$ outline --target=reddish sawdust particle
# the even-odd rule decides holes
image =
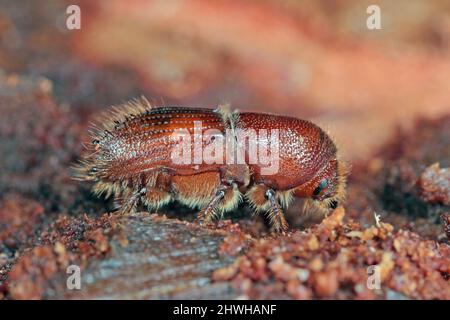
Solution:
[[[238,258],[233,264],[215,271],[213,275],[213,281],[231,281],[233,286],[249,298],[269,298],[274,295],[290,297],[296,299],[327,298],[339,298],[375,299],[384,297],[384,289],[390,289],[413,298],[434,299],[450,299],[450,285],[446,277],[450,272],[450,247],[446,244],[423,240],[416,234],[402,230],[394,232],[392,225],[385,223],[365,229],[353,221],[344,222],[344,208],[338,208],[320,224],[306,231],[296,231],[285,236],[255,239],[246,253]],[[367,269],[371,264],[380,266],[381,290],[372,290],[367,287],[368,273]]]
[[[226,236],[223,240],[223,241],[219,247],[219,251],[218,249],[220,255],[224,255],[235,256],[242,252],[247,246],[249,242],[250,236],[244,233],[236,233]]]
[[[220,255],[236,256],[248,247],[249,243],[251,240],[251,236],[241,230],[239,223],[234,223],[230,220],[220,220],[215,226],[215,230],[218,231],[224,232],[225,236],[218,250]]]
[[[36,201],[17,194],[9,194],[0,200],[0,225],[4,226],[0,230],[0,243],[1,243],[11,248],[17,248],[21,242],[26,242],[28,238],[33,236],[34,228],[33,224],[37,223],[44,215],[44,208],[40,203]]]
[[[70,250],[77,253],[84,259],[95,257],[101,257],[110,250],[108,239],[118,229],[117,217],[109,214],[105,214],[97,218],[89,218],[86,214],[78,218],[73,218],[66,216],[60,216],[48,231],[43,232],[42,236],[47,242],[52,243],[59,241]]]
[[[46,281],[54,275],[61,267],[57,261],[56,256],[57,255],[51,246],[35,247],[20,259],[14,266],[9,274],[8,284],[10,296],[15,299],[41,299],[44,293]]]
[[[417,184],[421,198],[425,201],[432,204],[437,203],[443,204],[449,207],[450,203],[450,168],[440,168],[439,162],[428,167],[422,174],[419,179]]]
[[[348,198],[346,202],[347,217],[351,217],[363,224],[370,224],[373,220],[373,211],[382,214],[384,220],[400,228],[411,230],[426,238],[440,239],[442,231],[438,217],[445,213],[450,211],[450,204],[445,204],[449,199],[449,184],[448,169],[450,165],[450,137],[447,132],[450,125],[450,114],[436,119],[429,119],[419,118],[409,129],[400,129],[385,146],[376,151],[370,159],[352,164],[352,171],[347,191]]]
[[[98,258],[103,257],[111,251],[109,240],[113,234],[117,234],[117,230],[121,230],[120,225],[116,222],[116,218],[105,214],[98,218],[90,218],[86,215],[78,218],[72,218],[65,216],[60,216],[51,226],[48,231],[42,232],[41,236],[45,245],[34,248],[21,256],[11,269],[7,283],[7,287],[10,297],[14,299],[40,299],[45,297],[46,290],[51,283],[52,277],[57,273],[64,273],[67,266],[72,263],[83,266],[92,258]]]

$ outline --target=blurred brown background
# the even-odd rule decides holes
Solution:
[[[205,0],[183,1],[114,1],[75,1],[81,7],[81,30],[66,30],[66,5],[65,1],[23,2],[2,1],[0,16],[0,68],[7,73],[34,74],[51,79],[57,99],[78,110],[83,109],[89,113],[143,94],[156,103],[211,106],[227,102],[235,108],[281,113],[312,119],[328,128],[337,139],[349,159],[362,159],[388,138],[397,124],[408,126],[417,115],[438,116],[450,110],[450,3],[446,1],[290,1],[209,1]],[[381,7],[381,30],[368,30],[366,9],[372,3]]]

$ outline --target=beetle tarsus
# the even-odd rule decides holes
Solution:
[[[276,198],[274,190],[270,189],[266,190],[266,195],[268,199],[270,204],[270,208],[268,212],[268,215],[270,222],[273,231],[278,232],[284,232],[288,230],[288,224],[284,216],[284,214],[280,204],[279,203]]]
[[[128,196],[124,197],[122,201],[118,200],[116,203],[116,207],[119,207],[118,211],[122,214],[126,214],[133,213],[136,209],[138,202],[141,198],[146,192],[146,188],[142,188],[137,192],[134,193],[130,196]]]
[[[206,223],[210,222],[212,218],[216,215],[217,207],[220,202],[225,196],[225,189],[224,191],[223,189],[218,191],[214,197],[199,213],[196,220],[197,220],[200,225],[206,224]]]

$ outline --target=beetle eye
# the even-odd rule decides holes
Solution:
[[[320,194],[322,190],[326,188],[328,184],[328,180],[324,178],[325,179],[322,179],[318,186],[317,186],[313,192],[313,196],[314,195],[316,196]]]

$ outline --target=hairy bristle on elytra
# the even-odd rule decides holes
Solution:
[[[113,131],[117,123],[122,123],[130,119],[138,116],[152,109],[153,107],[147,99],[143,96],[139,97],[141,98],[137,98],[118,106],[113,106],[107,111],[98,117],[98,119],[94,125],[93,128],[97,134],[106,131]]]
[[[98,172],[108,164],[103,161],[94,158],[96,151],[93,145],[95,141],[99,142],[106,136],[112,133],[117,123],[122,123],[130,119],[138,116],[152,109],[152,106],[148,100],[143,96],[139,98],[137,98],[118,106],[112,106],[109,110],[105,111],[98,116],[94,122],[92,122],[88,131],[91,139],[90,143],[82,143],[85,147],[85,154],[82,160],[71,166],[71,171],[73,179],[81,181],[94,181],[98,180],[98,175],[94,170]]]

